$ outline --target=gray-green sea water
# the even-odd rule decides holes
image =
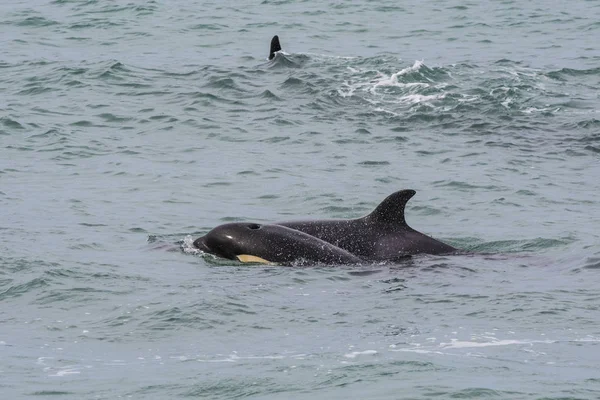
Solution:
[[[13,0],[0,3],[0,398],[108,399],[123,398],[377,399],[484,398],[511,399],[600,399],[600,2],[494,1],[258,1],[254,2]],[[469,252],[463,255],[414,257],[406,262],[385,265],[292,267],[244,265],[199,254],[190,242],[220,223],[240,220],[271,221],[301,218],[352,218],[366,214],[390,193],[407,188],[418,191],[405,212],[410,226]],[[270,38],[278,33],[285,53],[267,62]]]

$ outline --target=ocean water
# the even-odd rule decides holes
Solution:
[[[124,398],[389,399],[468,398],[531,399],[600,399],[600,21],[600,2],[434,1],[264,1],[260,2],[15,0],[0,3],[0,391],[2,398],[107,399]],[[416,229],[467,251],[468,255],[416,256],[402,263],[382,265],[293,267],[244,265],[199,254],[190,243],[218,224],[230,221],[270,221],[303,218],[354,218],[368,213],[388,194],[408,188],[418,191],[406,208],[407,222]],[[278,33],[285,53],[267,62],[270,38]]]

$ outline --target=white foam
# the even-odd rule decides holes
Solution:
[[[38,357],[36,364],[41,365],[46,365],[46,360],[50,360],[54,358],[55,357]]]
[[[461,94],[461,97],[457,99],[458,102],[465,103],[472,102],[476,101],[480,99],[480,96],[474,95],[469,95]]]
[[[71,375],[81,374],[79,373],[81,372],[73,368],[66,368],[58,371],[54,374],[51,374],[47,376],[54,377],[61,377]]]
[[[214,363],[218,363],[225,362],[230,363],[237,362],[243,360],[279,360],[288,358],[288,356],[281,355],[275,354],[276,355],[253,356],[239,356],[234,353],[225,358],[211,359],[196,359],[195,361],[201,362]],[[294,355],[289,357],[298,359],[302,359],[307,355],[303,354]]]
[[[560,107],[553,109],[549,107],[541,108],[531,107],[529,107],[523,110],[523,112],[527,114],[539,113],[544,112],[557,113],[559,110],[560,112]]]
[[[553,340],[508,340],[510,339],[497,340],[495,337],[487,336],[485,337],[476,338],[474,337],[472,341],[463,341],[456,339],[451,339],[450,342],[441,342],[436,345],[423,347],[419,344],[411,343],[409,348],[392,349],[389,351],[394,351],[411,352],[425,354],[450,354],[439,350],[476,348],[480,348],[501,346],[522,345],[531,346],[537,343],[546,344],[557,343]],[[488,341],[480,341],[485,338],[486,339],[491,339]],[[469,355],[475,355],[470,353],[469,353]]]
[[[410,73],[417,72],[425,65],[422,60],[420,61],[416,60],[414,64],[410,67],[405,68],[395,73],[388,77],[380,72],[379,75],[380,79],[376,81],[372,89],[374,90],[378,87],[392,86],[404,88],[412,88],[417,89],[422,88],[426,88],[430,86],[430,84],[425,82],[416,82],[402,83],[397,78]],[[430,79],[426,78],[429,82],[433,82]]]
[[[197,248],[193,245],[194,239],[191,235],[187,235],[183,240],[182,246],[181,247],[185,254],[202,254],[203,252],[199,249]]]
[[[397,73],[392,76],[398,76],[407,74],[412,72],[416,72],[420,70],[419,69],[425,65],[423,60],[416,60],[412,66],[403,69]]]
[[[421,354],[438,354],[442,355],[446,353],[434,350],[429,350],[418,348],[404,348],[402,349],[397,349],[391,350],[389,351],[402,352],[411,352]]]
[[[349,358],[356,358],[357,356],[364,355],[374,355],[378,353],[376,350],[367,350],[363,351],[357,351],[349,353],[344,355],[344,357]]]
[[[397,108],[411,107],[416,104],[423,104],[433,108],[439,107],[435,102],[446,98],[448,93],[443,89],[449,84],[442,82],[437,83],[423,74],[418,74],[418,82],[402,82],[402,77],[411,73],[417,73],[426,67],[422,60],[416,60],[412,66],[404,68],[397,72],[389,75],[380,71],[370,69],[366,70],[351,69],[351,73],[359,75],[356,79],[352,78],[345,80],[337,92],[341,97],[346,98],[356,96],[371,104],[376,112],[382,112],[393,116],[404,115]],[[462,102],[471,102],[479,100],[479,96],[470,95],[462,95],[456,100]],[[424,89],[433,89],[437,92],[433,94],[422,94]],[[365,78],[366,74],[371,78]],[[439,105],[443,109],[446,107]]]
[[[587,338],[577,339],[573,340],[573,342],[591,342],[593,343],[600,342],[600,340],[599,338],[589,337],[585,337]]]
[[[517,340],[496,340],[488,342],[461,341],[454,338],[450,343],[440,343],[439,346],[444,349],[453,348],[474,348],[496,346],[503,346],[521,344],[532,344],[529,342]]]
[[[425,103],[432,100],[437,100],[444,99],[445,97],[445,93],[439,93],[441,94],[431,95],[425,95],[413,94],[407,95],[402,98],[405,102],[412,103]]]
[[[378,107],[374,109],[374,111],[389,114],[393,116],[398,116],[401,115],[392,111],[387,110],[380,107]]]
[[[343,83],[342,88],[338,89],[338,94],[343,97],[350,97],[358,90],[363,90],[376,95],[377,88],[383,87],[396,87],[413,90],[417,90],[422,88],[426,88],[430,86],[430,84],[426,82],[412,82],[404,83],[399,81],[398,77],[414,72],[418,72],[424,65],[423,61],[416,60],[412,66],[403,69],[389,76],[379,71],[373,70],[361,70],[348,67],[352,73],[358,73],[362,74],[375,72],[377,76],[369,81],[364,81],[352,82],[347,80]],[[431,80],[426,77],[427,81],[431,82]]]

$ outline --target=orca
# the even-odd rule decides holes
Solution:
[[[298,265],[306,263],[339,264],[357,264],[364,261],[358,257],[329,243],[310,235],[284,226],[253,223],[229,223],[215,227],[204,236],[194,241],[194,246],[208,253],[225,258],[244,262],[290,264]]]
[[[303,232],[332,244],[362,258],[374,261],[391,261],[411,255],[424,253],[433,255],[451,253],[457,251],[457,249],[413,229],[405,221],[405,207],[408,201],[417,193],[413,190],[408,189],[393,193],[386,198],[369,214],[361,218],[345,220],[314,220],[277,222],[277,224]]]
[[[270,51],[268,59],[271,60],[275,57],[275,53],[282,50],[279,40],[278,36],[276,35],[272,38],[270,46]]]
[[[449,254],[457,251],[457,249],[411,228],[406,222],[404,214],[406,203],[417,193],[410,189],[396,192],[388,196],[369,214],[360,218],[344,220],[340,219],[320,220],[286,221],[263,225],[254,223],[235,223],[218,226],[205,235],[194,241],[194,246],[202,251],[226,258],[247,262],[256,261],[260,262],[287,263],[300,260],[329,264],[347,264],[396,261],[417,254]]]

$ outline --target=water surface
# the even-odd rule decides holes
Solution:
[[[235,3],[203,2],[39,1],[0,4],[0,369],[0,390],[9,398],[215,398],[413,399],[445,398],[589,399],[600,396],[599,200],[600,106],[599,3],[592,0],[550,5],[545,2],[334,2],[272,1]],[[220,223],[240,220],[269,221],[298,218],[354,218],[368,213],[390,193],[407,188],[418,191],[407,207],[407,222],[414,228],[474,254],[455,256],[419,256],[395,265],[293,268],[241,265],[197,253],[190,242]],[[268,45],[273,34],[279,34],[285,53],[268,63]]]

